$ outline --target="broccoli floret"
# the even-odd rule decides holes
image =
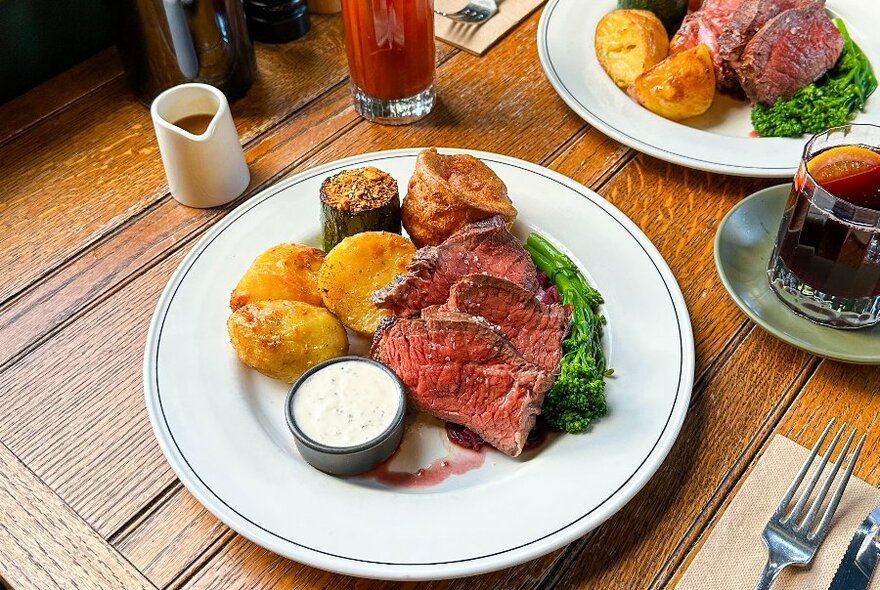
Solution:
[[[843,22],[836,18],[835,23],[844,37],[844,49],[836,65],[818,81],[810,84],[799,90],[788,100],[779,99],[771,106],[759,104],[753,108],[751,117],[754,129],[760,136],[778,136],[785,137],[819,133],[829,128],[847,124],[858,110],[862,109],[867,99],[877,87],[877,82],[866,56],[852,40]]]
[[[563,356],[560,373],[554,385],[545,398],[542,414],[552,429],[568,432],[582,432],[588,429],[594,420],[607,414],[607,403],[605,392],[604,372],[598,370],[596,359],[587,353],[589,347],[579,343],[570,343],[567,339],[565,348],[575,348]]]
[[[600,293],[588,283],[571,260],[538,234],[530,234],[525,246],[538,268],[548,275],[557,287],[563,302],[572,306],[572,325],[570,334],[563,343],[564,354],[560,364],[560,372],[553,386],[546,396],[542,409],[542,415],[550,427],[556,430],[575,433],[587,430],[594,420],[605,415],[607,411],[604,379],[612,372],[605,369],[605,361],[601,346],[602,327],[605,322],[605,317],[597,313],[597,308],[603,302]]]
[[[805,133],[813,134],[848,123],[852,119],[851,105],[858,101],[858,88],[853,84],[838,84],[833,81],[820,86],[814,83],[802,88],[789,100],[778,99],[772,106],[757,104],[752,111],[752,124],[760,136],[799,136]]]

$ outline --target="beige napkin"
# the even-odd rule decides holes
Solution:
[[[778,434],[723,514],[677,586],[677,590],[752,590],[767,560],[767,551],[761,537],[764,526],[808,454],[809,450]],[[835,516],[829,534],[816,553],[811,569],[790,567],[783,571],[774,586],[773,590],[827,590],[853,534],[872,509],[880,504],[880,490],[852,476]],[[880,590],[880,573],[876,574],[868,587],[872,590]]]
[[[479,26],[459,23],[438,15],[435,19],[435,33],[438,38],[445,42],[475,55],[482,55],[504,35],[523,20],[545,1],[543,0],[498,0],[499,12],[494,16]],[[466,5],[464,0],[453,2],[448,0],[435,2],[435,8],[449,12],[453,12]]]

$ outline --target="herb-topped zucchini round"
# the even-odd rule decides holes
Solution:
[[[334,176],[327,178],[321,185],[321,216],[324,250],[328,252],[345,238],[366,231],[383,231],[401,234],[400,199],[397,184],[392,176],[374,167],[366,167],[355,169],[345,170]]]

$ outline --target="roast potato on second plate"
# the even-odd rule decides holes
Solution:
[[[326,309],[298,301],[275,300],[251,303],[239,308],[228,318],[227,327],[231,343],[242,362],[266,375],[289,383],[293,382],[310,367],[325,360],[346,354],[348,347],[347,333],[338,319]]]
[[[300,244],[286,243],[271,247],[258,256],[233,290],[230,297],[230,306],[233,311],[249,303],[265,300],[296,300],[319,306],[323,304],[317,285],[317,275],[324,259],[324,251]]]
[[[669,40],[663,24],[654,14],[646,10],[624,9],[610,12],[599,21],[595,33],[595,51],[600,64],[618,87],[627,89],[639,75],[665,58],[668,52]]]
[[[360,334],[372,336],[381,320],[392,312],[377,308],[371,298],[372,292],[386,285],[397,274],[404,273],[415,251],[415,245],[402,236],[388,232],[363,232],[346,238],[330,251],[319,273],[318,284],[326,307],[340,318],[347,327]]]
[[[637,102],[652,112],[671,120],[680,120],[699,115],[708,110],[714,98],[716,82],[715,71],[710,52],[706,45],[701,44],[693,48],[670,56],[636,78],[630,92]]]

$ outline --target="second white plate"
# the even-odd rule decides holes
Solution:
[[[701,170],[743,176],[789,178],[794,175],[807,138],[751,138],[750,106],[718,94],[710,111],[701,116],[679,123],[662,118],[641,107],[613,83],[599,64],[594,47],[594,32],[600,18],[616,8],[616,0],[549,0],[540,20],[538,35],[539,55],[547,77],[559,95],[581,117],[604,133],[630,147],[666,161]],[[876,73],[880,73],[880,15],[875,0],[827,0],[827,7],[830,13],[843,19],[851,35],[870,59]],[[857,115],[855,122],[880,124],[879,91],[867,101],[866,111]]]

